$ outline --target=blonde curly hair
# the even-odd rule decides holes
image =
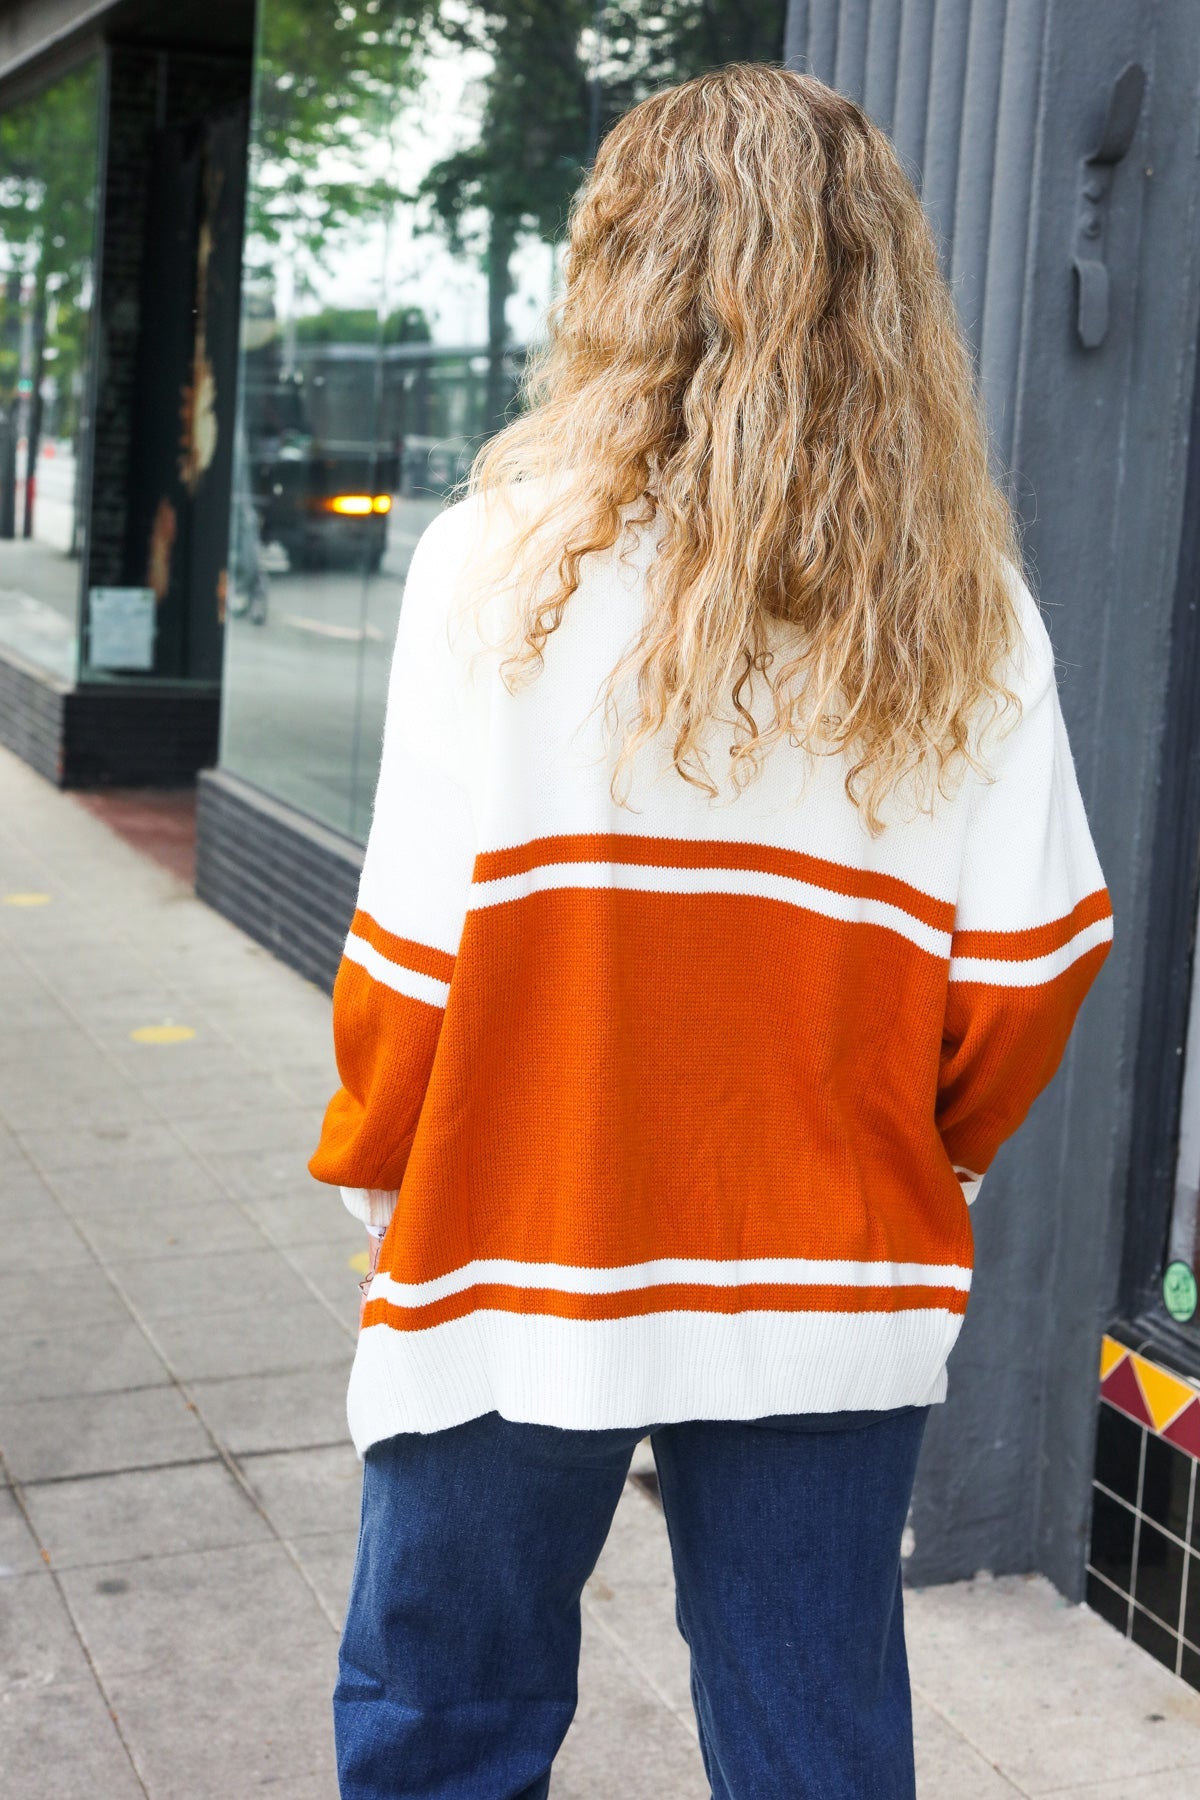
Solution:
[[[590,554],[612,548],[628,521],[656,527],[644,628],[607,680],[605,714],[623,729],[612,785],[617,798],[639,747],[664,732],[680,776],[718,794],[703,741],[713,721],[728,723],[734,792],[755,776],[774,741],[847,757],[846,790],[875,834],[888,796],[912,775],[923,806],[968,764],[981,770],[978,725],[1016,703],[1003,672],[1020,638],[1014,576],[1021,564],[1012,509],[989,469],[988,441],[971,361],[922,207],[889,141],[857,105],[812,77],[767,64],[732,64],[653,95],[636,106],[610,131],[572,208],[563,289],[551,310],[546,344],[527,369],[523,411],[480,450],[469,476],[472,493],[541,496],[509,539],[506,564],[521,597],[503,676],[512,690],[536,674]],[[747,700],[760,676],[767,680],[773,715],[760,724]],[[633,695],[621,716],[618,689]]]

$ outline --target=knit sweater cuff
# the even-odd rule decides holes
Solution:
[[[348,1211],[364,1225],[387,1226],[390,1222],[398,1196],[396,1190],[358,1189],[343,1186],[340,1190],[343,1201]]]

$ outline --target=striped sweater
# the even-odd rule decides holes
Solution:
[[[335,986],[333,1024],[340,1081],[309,1168],[366,1221],[390,1222],[363,1312],[346,1405],[357,1452],[395,1432],[436,1430],[494,1409],[511,1419],[582,1428],[938,1402],[966,1306],[973,1258],[969,1205],[986,1169],[1058,1066],[1078,1008],[1112,940],[1111,912],[1063,726],[1049,640],[1031,595],[1015,576],[1024,640],[1009,672],[1023,711],[991,756],[991,781],[972,775],[926,813],[894,802],[886,829],[872,839],[844,790],[845,761],[776,746],[756,783],[715,801],[680,778],[656,744],[639,753],[628,807],[615,804],[597,691],[640,624],[652,533],[588,560],[536,680],[510,695],[488,655],[472,657],[458,602],[475,548],[498,528],[476,498],[447,508],[421,535],[409,572],[391,672],[380,776],[357,902]]]

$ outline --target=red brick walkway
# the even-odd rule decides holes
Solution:
[[[190,887],[195,881],[196,794],[194,788],[177,790],[115,789],[75,794],[71,796],[131,846],[170,871]]]

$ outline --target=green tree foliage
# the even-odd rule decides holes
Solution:
[[[79,304],[88,296],[93,248],[98,128],[98,85],[95,64],[88,64],[59,80],[42,94],[0,116],[0,404],[10,401],[16,386],[22,330],[22,306],[28,309],[35,359],[42,365],[49,350],[60,394],[69,399],[84,353],[87,319]],[[69,431],[72,422],[64,416],[58,428]]]
[[[489,415],[494,426],[501,422],[505,397],[502,357],[512,254],[524,233],[552,242],[562,234],[569,206],[603,135],[624,111],[651,92],[728,61],[777,59],[782,50],[787,0],[564,0],[484,0],[476,4],[445,4],[437,10],[436,29],[448,43],[485,53],[490,61],[477,141],[433,165],[419,189],[453,249],[476,248],[488,281],[488,350],[492,371]]]
[[[420,308],[406,307],[394,311],[381,323],[375,310],[338,308],[331,306],[297,320],[296,337],[298,344],[324,344],[381,343],[385,346],[402,343],[429,343],[431,335],[428,322]]]
[[[433,0],[267,0],[261,10],[257,68],[255,150],[249,221],[252,245],[260,252],[281,246],[322,266],[347,229],[372,215],[384,217],[397,198],[385,161],[394,116],[419,81],[420,44],[436,7]]]

